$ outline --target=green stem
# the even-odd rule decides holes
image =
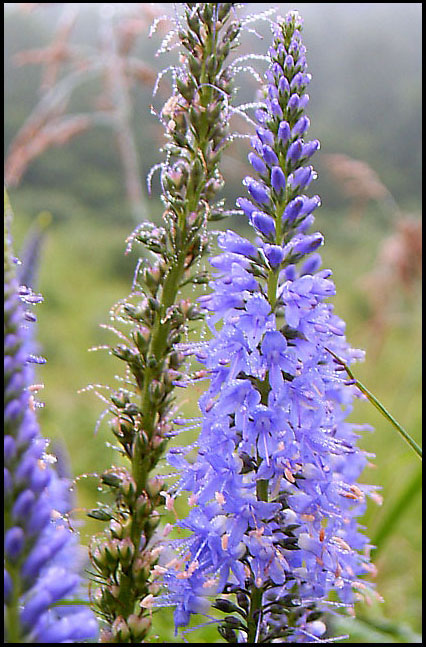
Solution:
[[[268,288],[267,286],[268,294],[268,300],[270,304],[271,308],[271,312],[273,312],[275,307],[276,302],[276,298],[278,278],[278,271],[271,271],[268,278]]]
[[[359,389],[379,411],[396,429],[404,439],[408,443],[422,461],[422,449],[409,434],[395,419],[385,408],[380,402],[354,375],[348,365],[333,352],[327,348],[326,349],[342,367],[343,366],[348,375],[354,382]]]
[[[20,585],[19,568],[13,566],[8,564],[7,569],[12,581],[12,590],[10,603],[6,604],[5,622],[7,639],[8,643],[22,643],[22,640],[20,632],[19,607]]]
[[[268,500],[268,489],[269,481],[266,479],[258,479],[256,482],[256,490],[257,498],[258,500],[267,502]]]
[[[261,612],[262,606],[263,590],[253,586],[251,597],[249,612],[247,620],[248,633],[247,640],[247,644],[257,644],[257,629],[259,622],[259,615]]]

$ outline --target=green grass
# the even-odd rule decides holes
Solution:
[[[114,375],[121,372],[121,363],[104,351],[88,352],[89,347],[107,343],[112,340],[111,334],[99,328],[99,323],[108,323],[108,312],[112,304],[129,293],[137,254],[124,256],[125,240],[132,226],[107,223],[96,224],[93,217],[83,218],[80,213],[78,219],[65,219],[52,226],[45,245],[40,272],[39,288],[46,302],[38,307],[38,339],[48,362],[38,372],[46,387],[39,396],[47,405],[39,412],[43,435],[66,447],[73,475],[90,475],[78,480],[75,519],[84,543],[101,528],[101,524],[85,517],[85,511],[95,505],[100,496],[93,473],[99,473],[117,460],[116,454],[105,444],[112,439],[105,421],[94,435],[96,421],[105,406],[91,392],[78,394],[78,390],[90,383],[114,384]],[[420,442],[421,408],[421,333],[420,288],[409,300],[402,295],[399,286],[395,286],[392,320],[384,333],[379,333],[368,323],[369,307],[359,277],[373,268],[379,243],[387,232],[374,209],[369,210],[358,227],[349,226],[345,214],[328,213],[323,207],[317,218],[317,224],[327,238],[323,251],[324,267],[332,267],[338,294],[334,300],[336,312],[347,322],[347,336],[353,346],[367,350],[366,362],[354,367],[355,374],[379,399],[416,440]],[[420,574],[421,534],[421,498],[417,488],[392,512],[419,466],[419,460],[386,420],[367,401],[359,400],[351,419],[375,426],[375,433],[365,433],[360,442],[365,449],[376,454],[375,466],[366,472],[364,481],[382,486],[383,506],[369,505],[364,521],[369,537],[383,536],[378,557],[377,590],[385,601],[372,607],[359,606],[358,613],[363,622],[345,624],[341,632],[352,634],[348,642],[416,642],[409,631],[420,632],[421,578]],[[170,609],[154,614],[154,633],[159,635],[159,642],[182,642],[174,637]],[[16,201],[10,196],[15,211],[14,234],[17,250],[29,223],[28,211],[19,207],[18,192]],[[184,413],[197,415],[196,401],[203,387],[203,383],[178,393]],[[190,642],[222,642],[213,627],[207,627],[189,636]]]

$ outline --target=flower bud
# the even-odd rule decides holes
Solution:
[[[284,191],[286,186],[286,179],[284,174],[282,170],[279,166],[273,166],[271,174],[271,183],[274,190],[278,194]]]
[[[278,158],[274,151],[270,146],[264,145],[262,148],[263,154],[263,158],[267,164],[271,166],[278,163]]]
[[[114,637],[114,642],[118,642],[122,643],[127,642],[130,637],[130,630],[125,621],[123,617],[119,616],[114,620],[112,627],[112,633]]]
[[[300,139],[298,139],[290,145],[287,152],[287,160],[294,164],[295,163],[301,158],[303,149],[304,148],[302,143]]]
[[[274,135],[269,129],[261,127],[257,127],[256,131],[259,138],[263,144],[266,144],[272,147],[274,144]]]
[[[132,642],[141,642],[148,632],[151,626],[151,620],[149,616],[142,617],[132,614],[127,619],[127,624],[131,632]]]
[[[254,211],[251,216],[250,221],[255,228],[259,231],[266,236],[275,235],[275,223],[272,217],[264,213],[259,211]]]
[[[259,182],[250,177],[246,177],[242,182],[248,187],[249,192],[256,202],[260,204],[265,204],[269,203],[270,199],[268,192],[265,186]]]
[[[267,173],[267,169],[265,163],[255,154],[256,153],[250,152],[248,156],[248,159],[254,170],[261,175]]]
[[[118,555],[119,560],[123,567],[123,568],[127,568],[130,564],[132,560],[135,550],[135,548],[130,538],[126,537],[125,539],[118,541],[117,547]]]
[[[278,266],[282,262],[284,258],[284,252],[282,247],[277,245],[266,245],[264,249],[265,255],[273,268]]]
[[[289,140],[291,132],[289,124],[285,121],[282,121],[279,126],[278,131],[278,138],[282,141],[280,142],[285,143]]]

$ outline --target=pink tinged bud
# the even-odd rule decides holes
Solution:
[[[141,639],[145,637],[151,625],[151,620],[149,616],[141,617],[131,614],[127,619],[127,624],[131,632],[133,637],[137,639]]]
[[[167,523],[164,527],[163,532],[163,537],[167,537],[173,529],[173,525],[171,523]]]

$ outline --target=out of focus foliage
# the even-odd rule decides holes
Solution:
[[[304,39],[308,48],[309,64],[313,79],[310,89],[311,101],[309,112],[313,126],[311,135],[320,139],[324,153],[344,153],[368,163],[377,173],[400,205],[409,207],[418,202],[420,194],[421,55],[420,46],[421,3],[302,3],[296,6],[305,19]],[[22,182],[18,200],[29,201],[34,209],[54,209],[56,218],[76,217],[84,204],[84,213],[103,220],[125,220],[130,214],[123,207],[123,184],[119,158],[112,133],[99,126],[77,136],[63,147],[49,150],[31,164]],[[42,70],[39,65],[16,66],[14,55],[24,50],[46,46],[50,41],[61,10],[60,2],[28,12],[19,11],[16,4],[6,11],[5,28],[5,151],[36,104]],[[161,127],[149,110],[152,99],[152,88],[140,84],[133,94],[133,131],[141,161],[142,183],[153,164],[160,160]],[[71,36],[71,43],[94,47],[99,36],[100,4],[83,4]],[[146,34],[140,36],[132,53],[157,71],[174,61],[173,52],[164,57],[154,58],[160,39],[156,36],[149,39]],[[77,112],[93,105],[100,88],[88,79],[71,98],[70,111]],[[270,39],[266,22],[259,22],[255,28],[264,41],[249,32],[243,38],[242,51],[262,53]],[[340,197],[336,183],[323,173],[317,186],[325,204],[336,206]],[[257,84],[248,74],[240,73],[237,79],[241,102],[252,101]],[[228,176],[228,196],[237,195],[242,172]],[[246,144],[236,146],[229,154],[245,165]],[[247,3],[243,11],[247,14],[266,9],[264,4]],[[157,101],[157,108],[167,95],[169,81],[166,76]],[[163,3],[164,13],[173,11],[172,3]],[[291,6],[283,2],[277,10],[287,11]],[[241,129],[246,125],[235,119],[235,127]],[[236,166],[229,161],[230,170]],[[321,172],[320,155],[318,165]]]

